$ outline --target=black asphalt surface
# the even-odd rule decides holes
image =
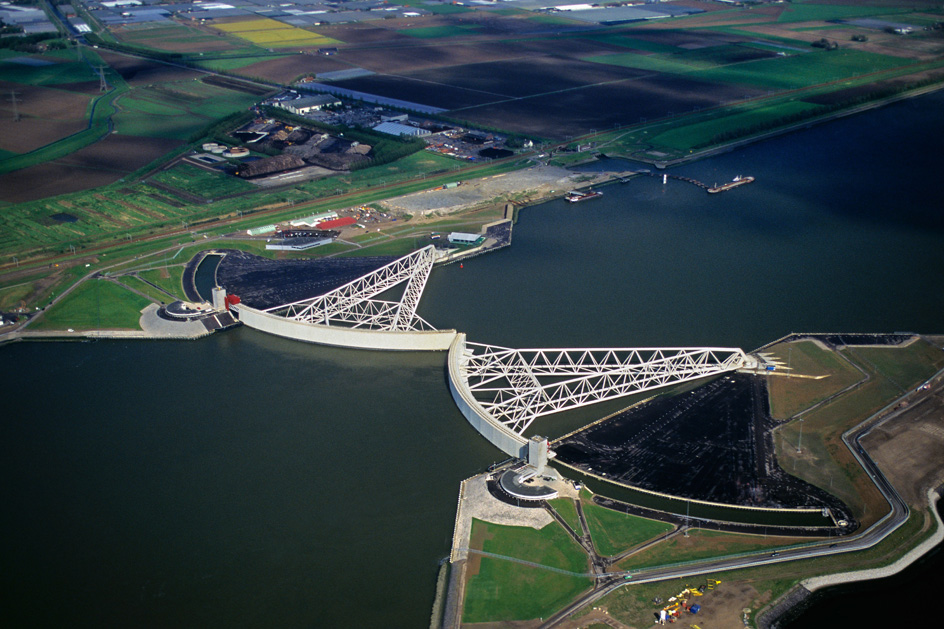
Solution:
[[[321,259],[271,260],[236,250],[224,250],[225,255],[217,271],[218,282],[228,293],[238,295],[242,302],[250,307],[262,309],[303,300],[319,296],[390,263],[395,257],[358,257]]]
[[[576,433],[554,446],[558,459],[584,471],[636,487],[691,499],[754,507],[829,507],[843,518],[848,510],[833,496],[784,472],[775,461],[771,431],[776,424],[769,414],[765,379],[746,374],[729,374],[676,396],[660,397]]]

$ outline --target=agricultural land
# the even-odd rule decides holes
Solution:
[[[136,242],[138,254],[206,235],[219,236],[311,210],[356,206],[442,185],[535,166],[538,161],[564,166],[604,154],[668,165],[780,131],[937,86],[944,77],[944,38],[940,8],[932,3],[873,2],[864,7],[843,2],[758,3],[741,7],[719,2],[672,2],[664,20],[642,19],[627,6],[594,12],[463,6],[432,1],[408,8],[394,4],[328,13],[321,18],[269,18],[248,7],[241,13],[125,10],[74,0],[73,4],[37,5],[51,14],[58,30],[37,43],[0,49],[1,116],[17,120],[0,139],[0,286],[7,287],[29,277],[23,311],[42,306],[40,284],[56,283],[63,267]],[[191,160],[207,140],[254,148],[229,134],[250,119],[249,109],[301,80],[339,96],[345,108],[372,101],[414,118],[406,122],[502,136],[516,154],[490,166],[430,143],[430,151],[382,160],[350,172],[311,171],[309,179],[278,179],[273,186],[240,182],[224,165]],[[562,186],[523,187],[450,205],[440,215],[514,200],[536,201]],[[353,113],[330,120],[334,133],[368,123]],[[399,222],[416,215],[407,204],[391,203]],[[242,159],[264,159],[272,154],[249,150]],[[87,25],[81,33],[63,23]]]

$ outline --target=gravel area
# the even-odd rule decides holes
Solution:
[[[155,304],[151,304],[142,310],[142,315],[139,321],[144,334],[151,338],[198,338],[208,334],[206,327],[199,321],[172,321],[159,317],[157,313],[160,307]]]
[[[435,214],[447,214],[470,208],[490,201],[501,202],[511,199],[537,199],[551,195],[553,191],[562,193],[575,186],[606,180],[612,177],[612,173],[576,173],[560,167],[537,165],[526,169],[465,182],[455,188],[429,190],[387,200],[381,203],[389,211],[426,215]]]
[[[520,508],[501,502],[489,493],[486,486],[486,474],[464,480],[460,488],[459,505],[454,533],[452,561],[467,558],[467,551],[458,549],[466,549],[469,543],[473,518],[497,524],[520,526],[529,526],[536,529],[542,528],[554,520],[544,509],[534,509]]]

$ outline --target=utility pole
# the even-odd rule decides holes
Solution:
[[[13,110],[13,122],[19,122],[21,118],[18,110],[17,101],[17,97],[18,93],[11,89],[11,99]]]

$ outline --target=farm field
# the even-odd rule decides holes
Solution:
[[[256,103],[259,97],[247,93],[208,84],[203,80],[168,81],[134,89],[118,102],[120,110],[115,119],[118,133],[185,140],[222,117]]]
[[[110,135],[98,142],[50,162],[0,175],[0,201],[8,203],[20,203],[99,187],[110,184],[163,156],[181,145],[180,140],[155,138],[137,138],[132,136]]]
[[[254,185],[245,181],[221,172],[213,171],[190,164],[180,163],[171,168],[160,172],[152,177],[153,181],[209,200],[238,193],[257,189]]]
[[[378,74],[337,82],[341,86],[448,108],[453,120],[492,130],[505,130],[541,140],[570,141],[592,134],[598,151],[667,162],[728,140],[829,112],[871,96],[876,85],[889,92],[917,82],[944,79],[944,39],[939,31],[921,31],[907,37],[884,33],[880,27],[834,21],[864,17],[933,25],[941,15],[886,6],[883,2],[831,5],[819,2],[737,9],[710,5],[706,14],[606,27],[516,10],[500,11],[445,5],[434,14],[301,29],[269,18],[223,18],[210,27],[171,22],[113,28],[115,37],[128,44],[179,53],[183,62],[285,84],[304,76],[346,68],[364,68]],[[218,119],[256,103],[265,89],[235,85],[227,76],[210,76],[189,67],[166,65],[137,56],[84,47],[81,63],[74,49],[32,56],[0,50],[0,89],[19,90],[36,115],[0,138],[0,204],[5,204],[0,250],[53,249],[136,235],[252,212],[255,208],[313,201],[330,205],[334,196],[358,190],[368,200],[382,199],[390,185],[420,176],[439,176],[462,167],[462,163],[421,154],[385,166],[296,185],[278,192],[264,191],[208,204],[209,200],[248,190],[246,183],[194,167],[175,166],[144,186],[131,179],[159,166],[162,155],[179,154]],[[121,200],[145,211],[104,207],[95,215],[86,201],[99,193],[110,199],[115,189],[134,192]],[[62,204],[72,204],[81,215],[77,223],[59,223],[50,216],[68,212]],[[836,37],[840,49],[827,52],[809,45],[823,36]],[[112,91],[102,96],[93,67],[102,63]],[[310,48],[336,45],[338,54],[316,55]],[[0,115],[13,115],[8,98],[0,106]],[[851,34],[866,34],[870,41],[851,42]],[[93,128],[80,128],[91,115]],[[112,184],[107,190],[80,191]]]
[[[229,57],[198,61],[200,66],[211,70],[230,71],[237,71],[242,75],[248,77],[258,77],[285,84],[292,83],[300,77],[326,72],[348,69],[349,66],[332,57],[304,55],[297,55],[275,56],[270,54],[262,56]]]
[[[9,81],[0,81],[0,93],[7,95],[0,103],[0,118],[11,121],[14,116],[14,104],[10,95],[16,93],[15,109],[20,118],[16,125],[5,125],[4,132],[0,136],[0,149],[14,153],[26,153],[85,129],[88,123],[87,113],[93,97],[87,93],[60,88],[17,83]]]
[[[262,47],[304,47],[333,45],[339,43],[327,37],[268,18],[253,19],[214,25],[214,28],[223,32],[234,35]]]
[[[7,60],[0,62],[0,76],[7,75],[34,85],[4,81],[0,85],[17,91],[21,121],[0,135],[0,203],[16,203],[98,187],[111,183],[160,158],[218,119],[256,102],[259,96],[221,85],[205,83],[203,74],[102,51],[82,50],[86,62],[74,62],[48,55],[37,57],[41,65],[21,65]],[[106,63],[105,75],[111,90],[100,94],[98,80],[91,81],[92,63]],[[12,116],[12,102],[3,102],[0,113]]]
[[[81,147],[102,136],[105,130],[101,125],[109,113],[108,96],[99,93],[99,77],[93,69],[94,55],[88,55],[89,62],[75,60],[75,52],[57,51],[57,54],[16,55],[0,58],[0,89],[6,96],[0,103],[0,117],[5,121],[12,121],[15,114],[19,116],[19,123],[4,125],[4,131],[0,136],[0,150],[7,152],[0,157],[0,174],[53,159]],[[62,144],[54,150],[39,150],[56,143]],[[36,151],[36,155],[24,155]]]
[[[161,51],[183,53],[200,53],[247,50],[253,47],[239,38],[223,37],[205,30],[171,22],[159,22],[157,23],[132,24],[110,28],[111,34],[122,43]]]

